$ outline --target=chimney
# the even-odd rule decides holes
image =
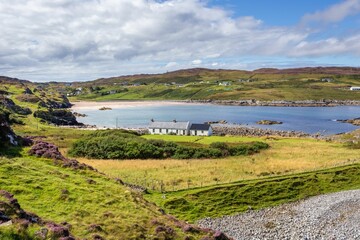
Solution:
[[[154,119],[153,118],[149,121],[154,122]]]
[[[175,123],[178,121],[175,119],[172,121]]]

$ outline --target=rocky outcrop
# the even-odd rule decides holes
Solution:
[[[261,120],[255,123],[258,123],[256,124],[263,125],[270,125],[280,124],[284,123],[280,121],[266,120]]]
[[[32,111],[28,108],[26,108],[16,105],[13,100],[10,99],[5,97],[1,97],[3,98],[0,98],[0,104],[5,108],[10,111],[20,115],[28,115],[32,113]]]
[[[77,126],[82,125],[82,123],[77,122],[76,118],[72,112],[67,110],[61,109],[52,109],[48,110],[38,110],[34,112],[34,117],[42,119],[45,122],[52,124],[58,125]]]
[[[341,120],[337,120],[337,121],[345,123],[349,123],[354,125],[356,126],[360,126],[360,118],[353,118],[355,119]]]
[[[49,99],[43,99],[40,103],[39,101],[39,106],[42,107],[50,109],[50,108],[55,109],[60,109],[71,108],[72,105],[68,99],[65,95],[62,95],[60,99],[61,100]]]
[[[247,127],[239,125],[212,125],[212,127],[214,135],[225,135],[246,136],[253,136],[257,137],[270,136],[293,137],[309,137],[312,136],[303,132],[291,131],[287,131],[275,130],[267,129],[255,128]]]
[[[9,113],[4,111],[1,111],[0,109],[0,148],[3,147],[11,145],[14,146],[18,146],[20,143],[21,138],[18,137],[12,130],[9,123]]]

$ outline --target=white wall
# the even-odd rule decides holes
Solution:
[[[185,129],[185,133],[183,132],[184,130],[168,129],[161,129],[161,132],[160,129],[149,129],[149,132],[152,134],[158,134],[163,135],[168,134],[185,135],[187,135],[187,131]]]
[[[190,135],[193,136],[211,136],[213,134],[211,126],[208,131],[206,130],[190,130]]]

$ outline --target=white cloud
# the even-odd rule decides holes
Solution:
[[[11,1],[0,1],[1,36],[0,47],[0,68],[2,74],[35,80],[79,80],[133,73],[160,72],[170,68],[191,67],[195,65],[211,66],[211,63],[207,65],[199,59],[211,59],[212,63],[224,58],[238,58],[244,56],[296,56],[347,53],[360,54],[356,49],[358,36],[351,36],[346,39],[337,39],[340,45],[322,40],[316,42],[308,40],[308,33],[295,28],[265,26],[262,21],[250,16],[234,18],[225,10],[209,7],[204,0],[169,0],[165,1],[147,0],[84,0],[80,1],[62,0],[13,0]],[[352,12],[346,6],[337,19]],[[345,2],[356,8],[358,1],[347,0]],[[308,16],[309,19],[316,19],[321,17]],[[316,16],[326,15],[319,12]],[[327,50],[322,46],[332,47]]]
[[[193,65],[198,65],[202,64],[202,60],[198,59],[194,60],[192,62]]]
[[[298,44],[295,48],[293,48],[289,55],[297,57],[312,56],[326,56],[340,54],[351,54],[360,55],[360,34],[341,39],[337,38],[330,38],[322,40],[314,41],[303,41]]]
[[[322,11],[318,11],[314,13],[304,15],[302,19],[302,23],[306,24],[307,23],[312,22],[333,23],[338,22],[344,19],[349,16],[356,14],[360,12],[360,0],[345,0],[337,4],[335,4]]]
[[[173,68],[179,65],[177,62],[170,62],[166,64],[165,67],[166,68]]]

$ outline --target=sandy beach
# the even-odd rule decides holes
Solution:
[[[125,108],[143,106],[166,106],[177,105],[192,104],[196,104],[194,103],[187,103],[184,101],[131,101],[108,101],[100,102],[84,101],[80,101],[78,102],[72,102],[73,105],[71,109],[77,111],[75,110],[88,109],[98,109],[103,107],[110,108]]]

